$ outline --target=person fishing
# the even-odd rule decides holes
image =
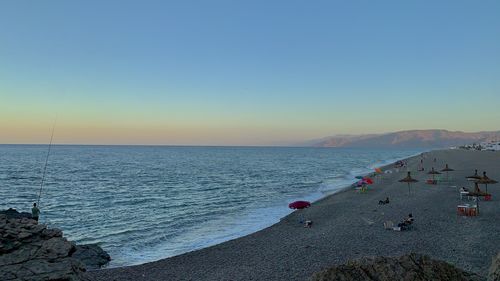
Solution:
[[[39,218],[40,211],[38,207],[37,208],[37,203],[33,203],[32,214],[32,219],[33,219],[38,222]]]
[[[40,211],[38,207],[37,206],[40,202],[43,187],[46,173],[48,162],[49,157],[51,150],[56,122],[55,120],[53,126],[50,140],[47,153],[45,160],[45,164],[43,170],[38,197],[37,202],[33,204],[32,213],[32,218],[36,221],[38,222]]]

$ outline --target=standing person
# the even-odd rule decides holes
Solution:
[[[38,222],[39,218],[40,210],[38,208],[36,203],[33,203],[32,214],[32,219],[33,219]]]

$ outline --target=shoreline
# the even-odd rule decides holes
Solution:
[[[481,204],[481,215],[477,217],[461,217],[456,215],[456,207],[459,202],[457,190],[451,187],[466,184],[464,177],[471,174],[474,169],[486,170],[491,178],[500,179],[500,153],[456,150],[438,150],[427,152],[424,164],[427,169],[434,165],[438,170],[447,163],[455,169],[452,182],[431,186],[425,184],[427,173],[415,172],[413,176],[419,180],[412,188],[412,194],[408,196],[406,185],[396,181],[406,175],[405,171],[384,174],[381,181],[375,183],[367,193],[359,194],[348,188],[331,196],[327,196],[315,202],[310,208],[290,214],[272,226],[248,235],[205,248],[149,263],[133,266],[112,268],[88,272],[88,277],[95,281],[104,280],[307,280],[313,273],[331,266],[344,263],[348,260],[369,256],[398,256],[413,252],[421,253],[447,262],[466,270],[486,276],[491,259],[499,251],[500,237],[494,235],[500,232],[500,226],[497,221],[500,206],[499,193],[495,187],[489,188],[495,200]],[[414,230],[402,232],[383,230],[383,222],[389,220],[397,222],[411,211],[416,219]],[[297,223],[301,216],[306,216],[314,221],[312,229]],[[407,159],[410,170],[415,171],[419,161],[416,155]],[[378,205],[377,201],[388,196],[392,202],[386,206]],[[435,157],[439,160],[436,164],[430,160]]]
[[[373,162],[363,168],[354,168],[348,172],[347,171],[344,175],[333,188],[325,190],[321,190],[321,184],[312,192],[290,201],[291,202],[295,200],[304,200],[309,201],[313,204],[333,195],[341,193],[352,188],[354,184],[359,180],[354,177],[357,176],[367,176],[374,173],[374,169],[377,167],[385,170],[387,167],[391,167],[396,161],[403,161],[419,155],[423,152],[427,152],[430,150],[426,150],[401,158],[394,158],[379,162]],[[270,223],[263,226],[249,227],[255,230],[245,231],[241,231],[242,234],[229,235],[225,233],[218,236],[235,236],[232,238],[226,239],[212,243],[201,243],[205,245],[191,250],[189,251],[148,261],[128,264],[126,265],[113,266],[111,260],[111,265],[107,265],[100,269],[94,269],[90,271],[93,271],[104,269],[111,269],[124,268],[134,266],[138,266],[163,260],[172,258],[189,253],[205,249],[230,241],[242,238],[255,233],[261,231],[281,222],[284,219],[296,212],[296,210],[291,210],[287,214],[275,217]],[[362,170],[358,172],[353,172],[357,169]]]

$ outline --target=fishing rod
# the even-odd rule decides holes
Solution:
[[[44,168],[43,170],[41,182],[37,201],[37,205],[39,206],[41,196],[44,182],[45,178],[48,161],[51,149],[54,133],[56,122],[55,120],[53,126],[50,140],[46,157],[45,162]]]

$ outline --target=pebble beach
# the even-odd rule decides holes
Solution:
[[[489,178],[500,180],[500,152],[456,150],[440,150],[425,153],[424,163],[425,171],[417,171],[421,157],[417,156],[407,159],[407,168],[384,167],[384,171],[390,169],[392,173],[385,173],[375,178],[375,182],[364,194],[350,187],[313,203],[310,208],[296,211],[285,217],[278,223],[255,233],[210,247],[154,262],[139,265],[90,271],[86,274],[93,280],[308,280],[312,274],[334,265],[342,264],[349,260],[369,256],[399,256],[412,252],[428,255],[485,277],[492,258],[500,249],[500,184],[489,185],[488,190],[492,195],[492,201],[480,201],[480,214],[474,217],[457,215],[457,204],[473,202],[460,198],[458,190],[462,185],[471,189],[473,185],[464,178],[473,174],[475,168],[481,173],[486,170]],[[446,163],[454,170],[447,181],[438,181],[438,185],[429,185],[424,182],[432,176],[426,173],[433,167],[437,170],[443,169]],[[389,221],[397,223],[410,213],[415,219],[412,230],[396,231],[384,229],[384,222]],[[408,169],[419,182],[412,184],[410,195],[406,184],[397,181],[406,176]],[[302,220],[312,220],[312,228],[303,228]],[[390,204],[379,205],[378,201],[390,197]],[[444,173],[439,178],[446,178]]]

